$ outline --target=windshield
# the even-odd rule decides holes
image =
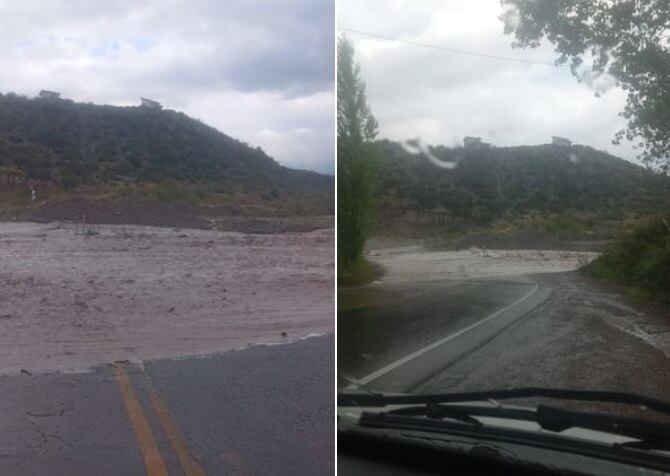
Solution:
[[[666,2],[502,0],[421,2],[341,0],[338,9],[338,389],[350,391],[422,394],[537,387],[629,392],[664,400],[670,400],[670,179],[669,77],[670,69],[670,8]],[[611,404],[604,410],[631,416],[644,416],[648,410]],[[572,402],[577,410],[603,410],[601,403]]]

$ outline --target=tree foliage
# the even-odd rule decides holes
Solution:
[[[337,148],[338,192],[338,254],[342,273],[346,273],[362,258],[365,242],[369,234],[373,215],[377,149],[373,141],[377,133],[377,123],[367,103],[365,85],[360,76],[360,69],[354,58],[354,48],[346,37],[338,39],[337,108],[337,120],[338,142]]]
[[[505,32],[515,34],[514,47],[538,47],[542,39],[550,40],[559,56],[556,61],[559,65],[569,63],[573,73],[578,79],[591,81],[610,77],[627,92],[627,103],[621,114],[627,121],[627,127],[616,135],[615,143],[625,137],[642,149],[641,158],[650,165],[668,171],[670,164],[670,1],[661,0],[501,0],[502,5],[507,8]],[[584,63],[591,63],[586,69]]]
[[[670,215],[663,218],[658,218],[638,228],[631,234],[622,239],[611,244],[604,254],[587,266],[586,271],[597,277],[611,280],[645,292],[655,297],[670,303],[670,221]]]

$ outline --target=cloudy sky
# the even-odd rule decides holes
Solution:
[[[625,123],[618,115],[625,103],[625,93],[604,80],[589,85],[577,82],[568,68],[497,60],[452,53],[369,37],[349,32],[348,36],[354,42],[368,90],[368,100],[380,124],[380,136],[395,140],[404,140],[418,137],[428,144],[460,145],[464,135],[479,136],[497,145],[538,144],[550,142],[550,135],[563,136],[631,160],[637,155],[630,144],[614,145],[610,142]],[[338,5],[338,28],[348,28],[387,37],[480,53],[505,56],[553,64],[555,57],[552,46],[548,44],[534,50],[511,49],[512,36],[504,36],[502,21],[498,18],[503,12],[498,0],[339,0]],[[596,98],[596,88],[602,95]]]
[[[0,0],[0,92],[14,92],[33,97],[42,88],[61,91],[65,97],[78,101],[119,105],[137,105],[140,95],[161,101],[166,107],[181,111],[252,145],[259,146],[284,165],[330,173],[334,171],[334,33],[334,6],[331,0]]]

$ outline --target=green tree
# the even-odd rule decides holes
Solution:
[[[661,0],[500,0],[505,9],[505,32],[515,34],[514,47],[538,47],[543,37],[550,41],[558,54],[557,64],[569,63],[573,73],[580,81],[611,78],[628,93],[627,103],[621,114],[627,121],[627,127],[616,135],[615,144],[625,137],[642,149],[641,158],[649,165],[668,171],[670,167],[670,1]],[[583,63],[591,61],[591,68],[583,69]]]
[[[338,39],[337,58],[337,130],[338,134],[337,157],[338,185],[338,255],[340,270],[345,276],[362,259],[365,242],[369,234],[373,219],[374,199],[374,189],[378,148],[374,143],[377,132],[378,125],[367,103],[365,85],[360,76],[360,66],[355,62],[353,45],[345,36]]]

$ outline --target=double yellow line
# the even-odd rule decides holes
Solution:
[[[122,363],[115,363],[113,367],[115,376],[120,387],[126,411],[130,421],[142,454],[148,476],[168,476],[167,468],[158,448],[157,444],[145,413],[135,391],[130,378],[126,370],[126,365]],[[185,474],[189,476],[204,476],[204,470],[198,461],[190,452],[185,440],[181,434],[174,418],[169,409],[149,380],[146,378],[150,402],[164,432],[169,440],[172,451],[176,454]]]

